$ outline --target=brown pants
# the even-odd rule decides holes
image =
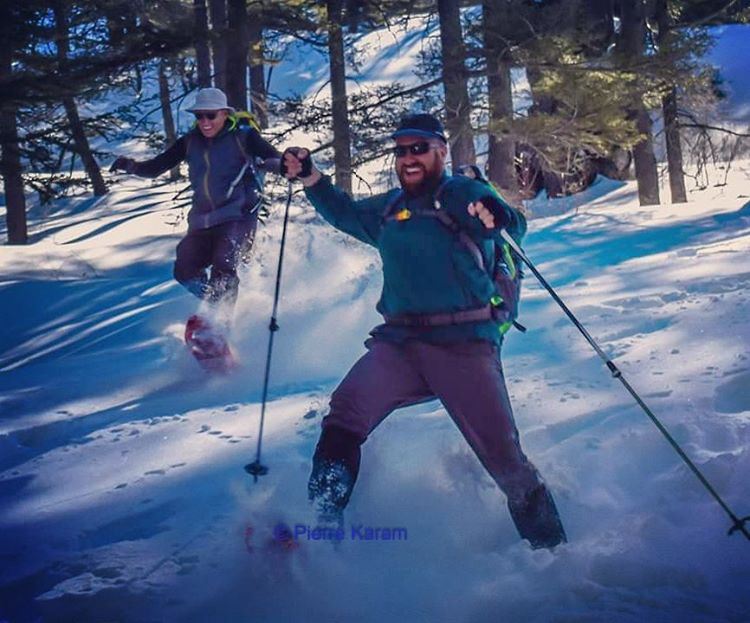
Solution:
[[[372,431],[395,409],[434,398],[440,399],[450,416],[493,479],[510,500],[519,500],[541,483],[538,472],[522,451],[513,417],[497,347],[486,341],[470,341],[438,345],[412,340],[399,344],[373,339],[368,342],[369,350],[353,367],[332,395],[330,414],[322,421],[323,431],[315,453],[311,484],[323,463],[342,463],[351,475],[350,493],[358,472],[361,445]],[[348,493],[342,501],[348,501]]]
[[[247,219],[223,223],[207,229],[190,230],[177,246],[176,257],[173,273],[176,280],[197,297],[213,302],[226,301],[233,305],[237,295],[239,283],[237,269],[252,246],[258,216],[254,215]]]

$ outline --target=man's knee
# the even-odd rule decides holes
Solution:
[[[205,271],[192,265],[178,257],[173,266],[173,276],[175,280],[184,285],[192,281],[200,279]]]
[[[333,393],[330,400],[330,411],[325,420],[325,425],[333,429],[342,429],[351,432],[364,440],[370,432],[372,421],[374,417],[370,412],[373,405],[362,399],[355,384],[350,383],[340,385]]]
[[[207,294],[207,279],[205,270],[191,265],[183,261],[178,260],[174,262],[173,271],[173,275],[174,279],[194,295],[199,298],[205,298]]]

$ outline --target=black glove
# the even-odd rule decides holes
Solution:
[[[124,171],[127,173],[133,173],[136,163],[134,159],[126,157],[120,156],[115,159],[111,166],[109,170],[110,172],[114,172],[118,170]]]
[[[482,203],[491,213],[494,219],[494,223],[495,229],[502,229],[511,224],[511,216],[509,211],[494,195],[487,195],[479,199]]]
[[[287,168],[284,156],[289,153],[296,157],[300,162],[302,166],[301,172],[294,179],[303,179],[308,177],[312,174],[313,164],[309,151],[299,147],[289,147],[283,152],[280,164],[280,174],[286,178]]]

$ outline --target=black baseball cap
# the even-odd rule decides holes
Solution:
[[[402,118],[396,130],[390,137],[394,139],[403,136],[417,136],[427,138],[438,138],[447,144],[447,141],[442,123],[433,115],[425,113],[418,113],[409,115]]]

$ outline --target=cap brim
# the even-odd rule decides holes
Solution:
[[[212,107],[194,107],[188,108],[184,110],[192,113],[200,111],[215,111],[226,110],[232,114],[236,113],[236,109],[232,107],[228,106],[220,107],[216,108]]]
[[[405,136],[413,136],[421,138],[435,139],[436,138],[441,140],[447,144],[447,139],[440,133],[416,129],[403,129],[395,132],[390,137],[394,139]]]

